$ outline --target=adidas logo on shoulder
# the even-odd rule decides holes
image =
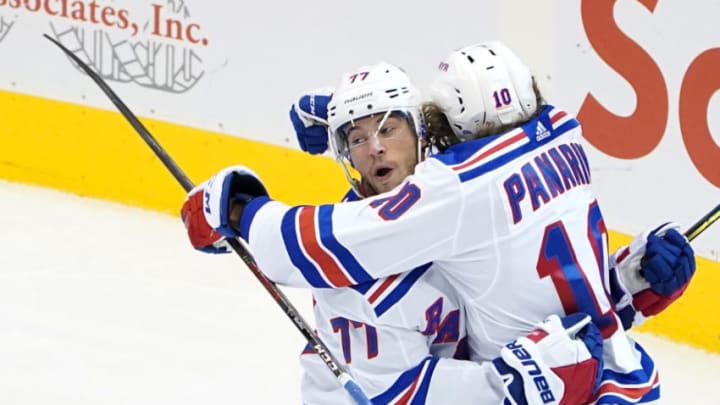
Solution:
[[[551,134],[542,123],[538,121],[536,131],[536,141],[540,141],[550,136]]]

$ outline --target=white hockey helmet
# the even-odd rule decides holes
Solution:
[[[455,134],[460,138],[465,140],[473,138],[478,132],[526,120],[534,114],[538,106],[531,73],[529,69],[514,52],[502,43],[495,41],[490,41],[461,48],[452,52],[439,64],[437,73],[430,85],[430,98],[445,114]]]
[[[401,112],[405,115],[418,137],[425,136],[421,111],[422,98],[418,89],[414,86],[405,72],[397,66],[384,62],[373,65],[363,66],[354,71],[343,74],[341,81],[336,88],[328,105],[328,120],[331,146],[338,160],[350,158],[344,128],[358,119],[375,114],[393,112]]]

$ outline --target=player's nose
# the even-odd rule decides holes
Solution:
[[[385,153],[385,147],[377,136],[373,136],[369,141],[369,145],[370,151],[371,154],[376,155]]]

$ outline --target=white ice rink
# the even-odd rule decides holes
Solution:
[[[296,358],[305,341],[236,255],[211,256],[196,252],[190,247],[179,218],[54,191],[0,181],[0,405],[228,404],[298,404],[300,371]],[[720,404],[720,357],[645,334],[635,335],[659,363],[665,404]],[[293,302],[309,319],[310,297],[306,291],[285,290]]]

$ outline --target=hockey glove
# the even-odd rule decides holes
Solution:
[[[694,252],[687,239],[678,231],[679,225],[672,223],[667,223],[655,229],[647,231],[636,237],[629,246],[619,249],[610,259],[611,270],[610,275],[611,294],[616,304],[616,311],[620,316],[626,329],[634,323],[640,323],[647,317],[658,314],[682,295],[694,273],[696,266]]]
[[[196,249],[218,253],[214,250],[216,241],[223,237],[234,238],[240,236],[239,230],[239,224],[231,222],[231,213],[235,207],[241,209],[251,200],[256,197],[269,195],[258,177],[249,169],[242,166],[232,166],[222,170],[205,182],[191,190],[182,209],[182,217],[192,244]]]
[[[332,90],[328,89],[319,89],[308,94],[301,96],[297,102],[290,108],[290,117],[300,146],[303,151],[313,154],[323,154],[328,148],[328,136],[327,107],[331,97]]]
[[[549,317],[528,335],[511,342],[501,349],[501,356],[493,360],[493,364],[503,383],[511,401],[505,403],[528,404],[575,404],[588,403],[600,384],[603,366],[603,349],[602,338],[596,326],[591,323],[589,314],[576,313],[563,318],[553,315]]]
[[[229,247],[223,236],[212,229],[207,222],[203,213],[203,201],[204,183],[190,190],[181,209],[181,218],[184,224],[191,243],[195,249],[208,253],[225,253],[229,252]]]

